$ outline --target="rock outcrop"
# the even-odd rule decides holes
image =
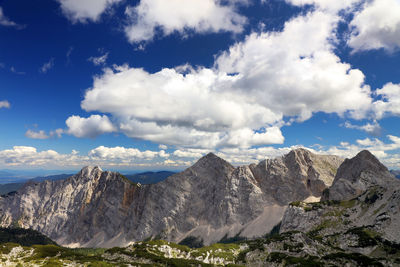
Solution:
[[[325,191],[322,200],[347,200],[355,197],[366,191],[369,188],[373,186],[382,186],[386,187],[390,184],[394,182],[394,177],[386,167],[382,164],[379,161],[375,156],[368,151],[364,150],[357,154],[354,158],[345,160],[338,170],[334,181],[331,187]]]
[[[296,202],[291,204],[286,211],[282,221],[281,229],[281,233],[292,231],[311,232],[317,234],[321,237],[338,236],[343,236],[354,229],[366,229],[374,235],[392,242],[400,243],[400,181],[393,176],[369,151],[362,151],[354,158],[345,160],[338,170],[334,183],[323,195],[322,202],[309,204],[301,202]],[[349,243],[345,240],[342,240],[343,245]]]
[[[280,221],[289,202],[303,200],[312,197],[319,197],[326,188],[331,185],[336,171],[342,160],[334,156],[320,156],[303,149],[297,149],[278,159],[267,160],[248,166],[235,167],[224,160],[211,153],[203,157],[193,166],[158,183],[149,185],[140,185],[133,183],[118,173],[103,171],[98,167],[85,167],[77,174],[63,181],[47,181],[40,183],[28,183],[15,194],[0,198],[0,225],[4,227],[16,225],[37,230],[48,236],[59,244],[74,247],[102,247],[125,246],[131,242],[152,238],[161,238],[175,242],[179,242],[188,237],[196,237],[203,240],[204,244],[209,244],[225,238],[237,236],[254,237],[266,234]]]

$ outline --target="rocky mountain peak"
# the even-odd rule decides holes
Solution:
[[[335,177],[332,187],[323,194],[322,200],[347,200],[356,197],[373,186],[381,186],[386,187],[390,184],[398,182],[389,171],[371,152],[365,150],[360,152],[354,157],[350,159],[346,159],[339,168]]]
[[[362,172],[367,172],[376,176],[386,176],[390,175],[389,171],[372,153],[367,150],[362,150],[364,151],[359,152],[356,156],[351,159],[346,159],[343,163],[338,170],[335,180],[338,179],[346,179],[352,182],[356,182],[360,177]]]
[[[100,176],[103,171],[99,166],[85,166],[85,167],[81,169],[81,170],[77,175],[77,176],[87,178],[92,178]]]
[[[214,154],[214,153],[211,152],[209,153],[198,160],[198,161],[191,167],[195,169],[200,168],[207,168],[205,169],[211,168],[215,168],[219,167],[224,168],[234,168],[230,163],[221,158]]]
[[[287,154],[284,156],[286,161],[291,165],[298,164],[303,165],[307,165],[311,163],[312,161],[312,154],[310,151],[303,148],[299,148],[292,150]]]

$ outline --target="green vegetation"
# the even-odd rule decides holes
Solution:
[[[271,262],[283,263],[285,265],[283,266],[292,265],[300,266],[319,267],[323,267],[324,265],[323,263],[319,262],[317,257],[307,256],[309,257],[295,257],[282,253],[277,252],[273,252],[268,255],[268,256],[267,260]]]
[[[199,238],[200,237],[188,236],[179,243],[180,245],[184,245],[189,247],[192,248],[199,248],[204,246],[203,239]]]
[[[56,243],[44,235],[35,230],[19,228],[0,228],[0,243],[14,243],[19,244],[23,246],[30,246],[36,244],[46,245],[47,244],[56,244]]]
[[[354,262],[359,266],[376,266],[383,267],[384,265],[375,259],[366,256],[358,253],[349,253],[337,252],[339,253],[335,253],[324,256],[323,259],[326,260],[330,261],[331,260],[335,262],[342,260],[346,262]]]

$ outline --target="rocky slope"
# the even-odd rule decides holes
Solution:
[[[399,264],[400,234],[400,183],[369,151],[362,151],[354,158],[345,160],[338,170],[332,186],[323,193],[323,201],[316,203],[295,202],[290,204],[283,218],[280,230],[281,234],[298,232],[306,233],[308,237],[316,239],[322,243],[346,252],[357,253],[369,257],[395,260],[397,265]],[[381,266],[385,265],[392,266],[393,262],[385,262],[380,260]],[[396,251],[389,253],[392,247]],[[325,254],[321,252],[319,257]]]
[[[77,174],[63,181],[49,181],[27,184],[15,194],[6,196],[0,198],[0,226],[5,227],[15,225],[40,231],[54,240],[59,244],[68,246],[99,247],[125,246],[131,242],[151,238],[161,238],[177,242],[189,237],[199,237],[206,245],[224,238],[236,236],[253,237],[266,234],[280,221],[289,202],[321,196],[324,189],[331,185],[336,171],[342,160],[334,156],[323,156],[315,155],[304,149],[297,149],[278,159],[267,160],[248,166],[235,167],[213,154],[208,154],[191,167],[156,184],[148,185],[141,185],[133,183],[118,173],[104,172],[98,167],[86,167]]]

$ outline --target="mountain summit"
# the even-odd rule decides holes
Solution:
[[[373,186],[386,186],[395,181],[393,176],[390,172],[371,152],[365,150],[358,153],[354,158],[345,160],[338,170],[332,186],[329,190],[325,191],[322,200],[344,200],[354,198],[368,189]]]
[[[160,238],[175,242],[179,242],[187,238],[196,238],[207,244],[238,235],[245,237],[256,237],[264,235],[280,222],[287,206],[290,202],[320,196],[323,190],[331,185],[337,170],[342,160],[334,156],[317,155],[303,149],[298,149],[282,157],[265,160],[257,164],[235,167],[226,161],[211,153],[201,158],[192,166],[180,173],[175,174],[156,184],[140,185],[131,182],[118,173],[103,171],[98,167],[85,167],[77,174],[63,181],[50,181],[28,184],[14,195],[0,198],[0,225],[4,227],[15,225],[40,231],[62,245],[74,247],[104,247],[125,246],[131,242],[152,238]]]

